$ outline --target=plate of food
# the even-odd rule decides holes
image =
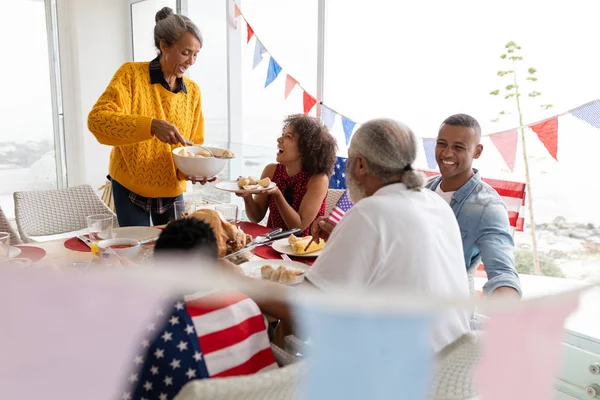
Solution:
[[[253,278],[271,281],[289,285],[295,285],[301,283],[304,279],[304,273],[309,269],[308,265],[298,262],[282,260],[256,260],[240,265],[243,270],[245,275]]]
[[[255,194],[276,187],[276,184],[267,177],[263,179],[259,180],[253,177],[239,177],[236,181],[232,181],[220,182],[215,185],[216,188],[225,191],[236,193],[244,193]]]
[[[321,253],[321,251],[325,245],[325,240],[320,240],[318,244],[313,241],[305,251],[306,247],[311,240],[313,236],[297,237],[292,235],[287,238],[282,239],[272,242],[272,248],[280,253],[298,257],[318,257]]]

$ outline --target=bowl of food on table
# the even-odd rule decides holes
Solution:
[[[234,153],[229,150],[215,147],[201,146],[187,146],[176,148],[172,150],[173,161],[180,172],[187,176],[198,178],[212,178],[218,175],[225,167],[229,160],[235,158]]]
[[[298,257],[318,257],[321,253],[326,243],[322,238],[317,244],[313,239],[312,236],[297,237],[291,234],[288,238],[280,239],[273,242],[272,247],[275,250],[280,253]]]
[[[98,248],[100,252],[114,253],[119,256],[128,258],[132,259],[136,257],[140,250],[140,242],[134,239],[122,238],[112,239],[102,240],[97,243]]]

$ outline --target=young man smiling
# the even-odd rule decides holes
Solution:
[[[480,142],[481,128],[476,119],[466,114],[457,114],[449,117],[443,122],[439,130],[435,151],[435,155],[441,174],[431,179],[425,186],[437,193],[448,202],[456,217],[461,231],[466,268],[475,267],[482,261],[488,277],[483,289],[486,294],[522,296],[520,281],[514,266],[514,243],[511,233],[506,206],[496,191],[482,180],[478,171],[472,167],[473,159],[478,159],[484,149]]]

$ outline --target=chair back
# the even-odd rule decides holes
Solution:
[[[327,194],[326,201],[326,205],[325,216],[328,216],[342,196],[345,191],[345,189],[328,189]]]
[[[18,245],[23,243],[17,232],[13,228],[1,207],[0,208],[0,232],[6,232],[10,234],[10,245]]]
[[[226,378],[195,380],[187,383],[173,400],[202,400],[206,399],[217,400],[234,400],[238,399],[251,400],[295,400],[300,398],[300,386],[302,382],[302,377],[306,368],[305,362],[298,362],[276,369],[245,376]]]
[[[67,188],[37,191],[14,192],[15,215],[18,229],[22,240],[27,243],[35,241],[34,236],[47,236],[82,230],[87,228],[86,216],[97,214],[110,214],[115,216],[115,226],[117,226],[116,217],[112,211],[96,193],[90,185],[86,184]]]

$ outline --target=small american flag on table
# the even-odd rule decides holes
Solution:
[[[349,197],[348,190],[346,190],[333,209],[327,219],[327,221],[333,225],[337,225],[340,221],[344,215],[353,205]]]

